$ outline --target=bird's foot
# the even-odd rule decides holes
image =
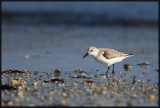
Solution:
[[[115,73],[113,70],[112,72],[113,76]]]
[[[106,75],[108,75],[109,71],[106,71]]]

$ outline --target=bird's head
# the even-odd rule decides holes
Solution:
[[[99,50],[95,47],[90,47],[88,51],[83,57],[84,58],[89,55],[96,56],[98,51]]]

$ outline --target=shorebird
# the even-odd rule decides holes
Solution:
[[[108,66],[108,68],[106,72],[106,74],[109,72],[110,66],[111,65],[113,64],[113,69],[112,73],[114,74],[115,73],[114,70],[114,64],[118,62],[120,62],[124,59],[128,57],[133,56],[133,54],[120,52],[113,49],[107,48],[102,48],[90,47],[88,51],[83,57],[84,58],[89,55],[90,55],[98,62],[102,64],[104,64]]]

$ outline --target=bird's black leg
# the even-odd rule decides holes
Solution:
[[[113,69],[112,74],[115,74],[114,69],[114,63],[113,65]]]
[[[110,66],[108,66],[108,68],[106,72],[107,75],[109,72]]]

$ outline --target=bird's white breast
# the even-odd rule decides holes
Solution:
[[[109,66],[113,64],[121,61],[125,58],[127,57],[120,57],[109,59],[107,59],[102,55],[99,56],[93,57],[95,60],[102,64],[105,64]]]

